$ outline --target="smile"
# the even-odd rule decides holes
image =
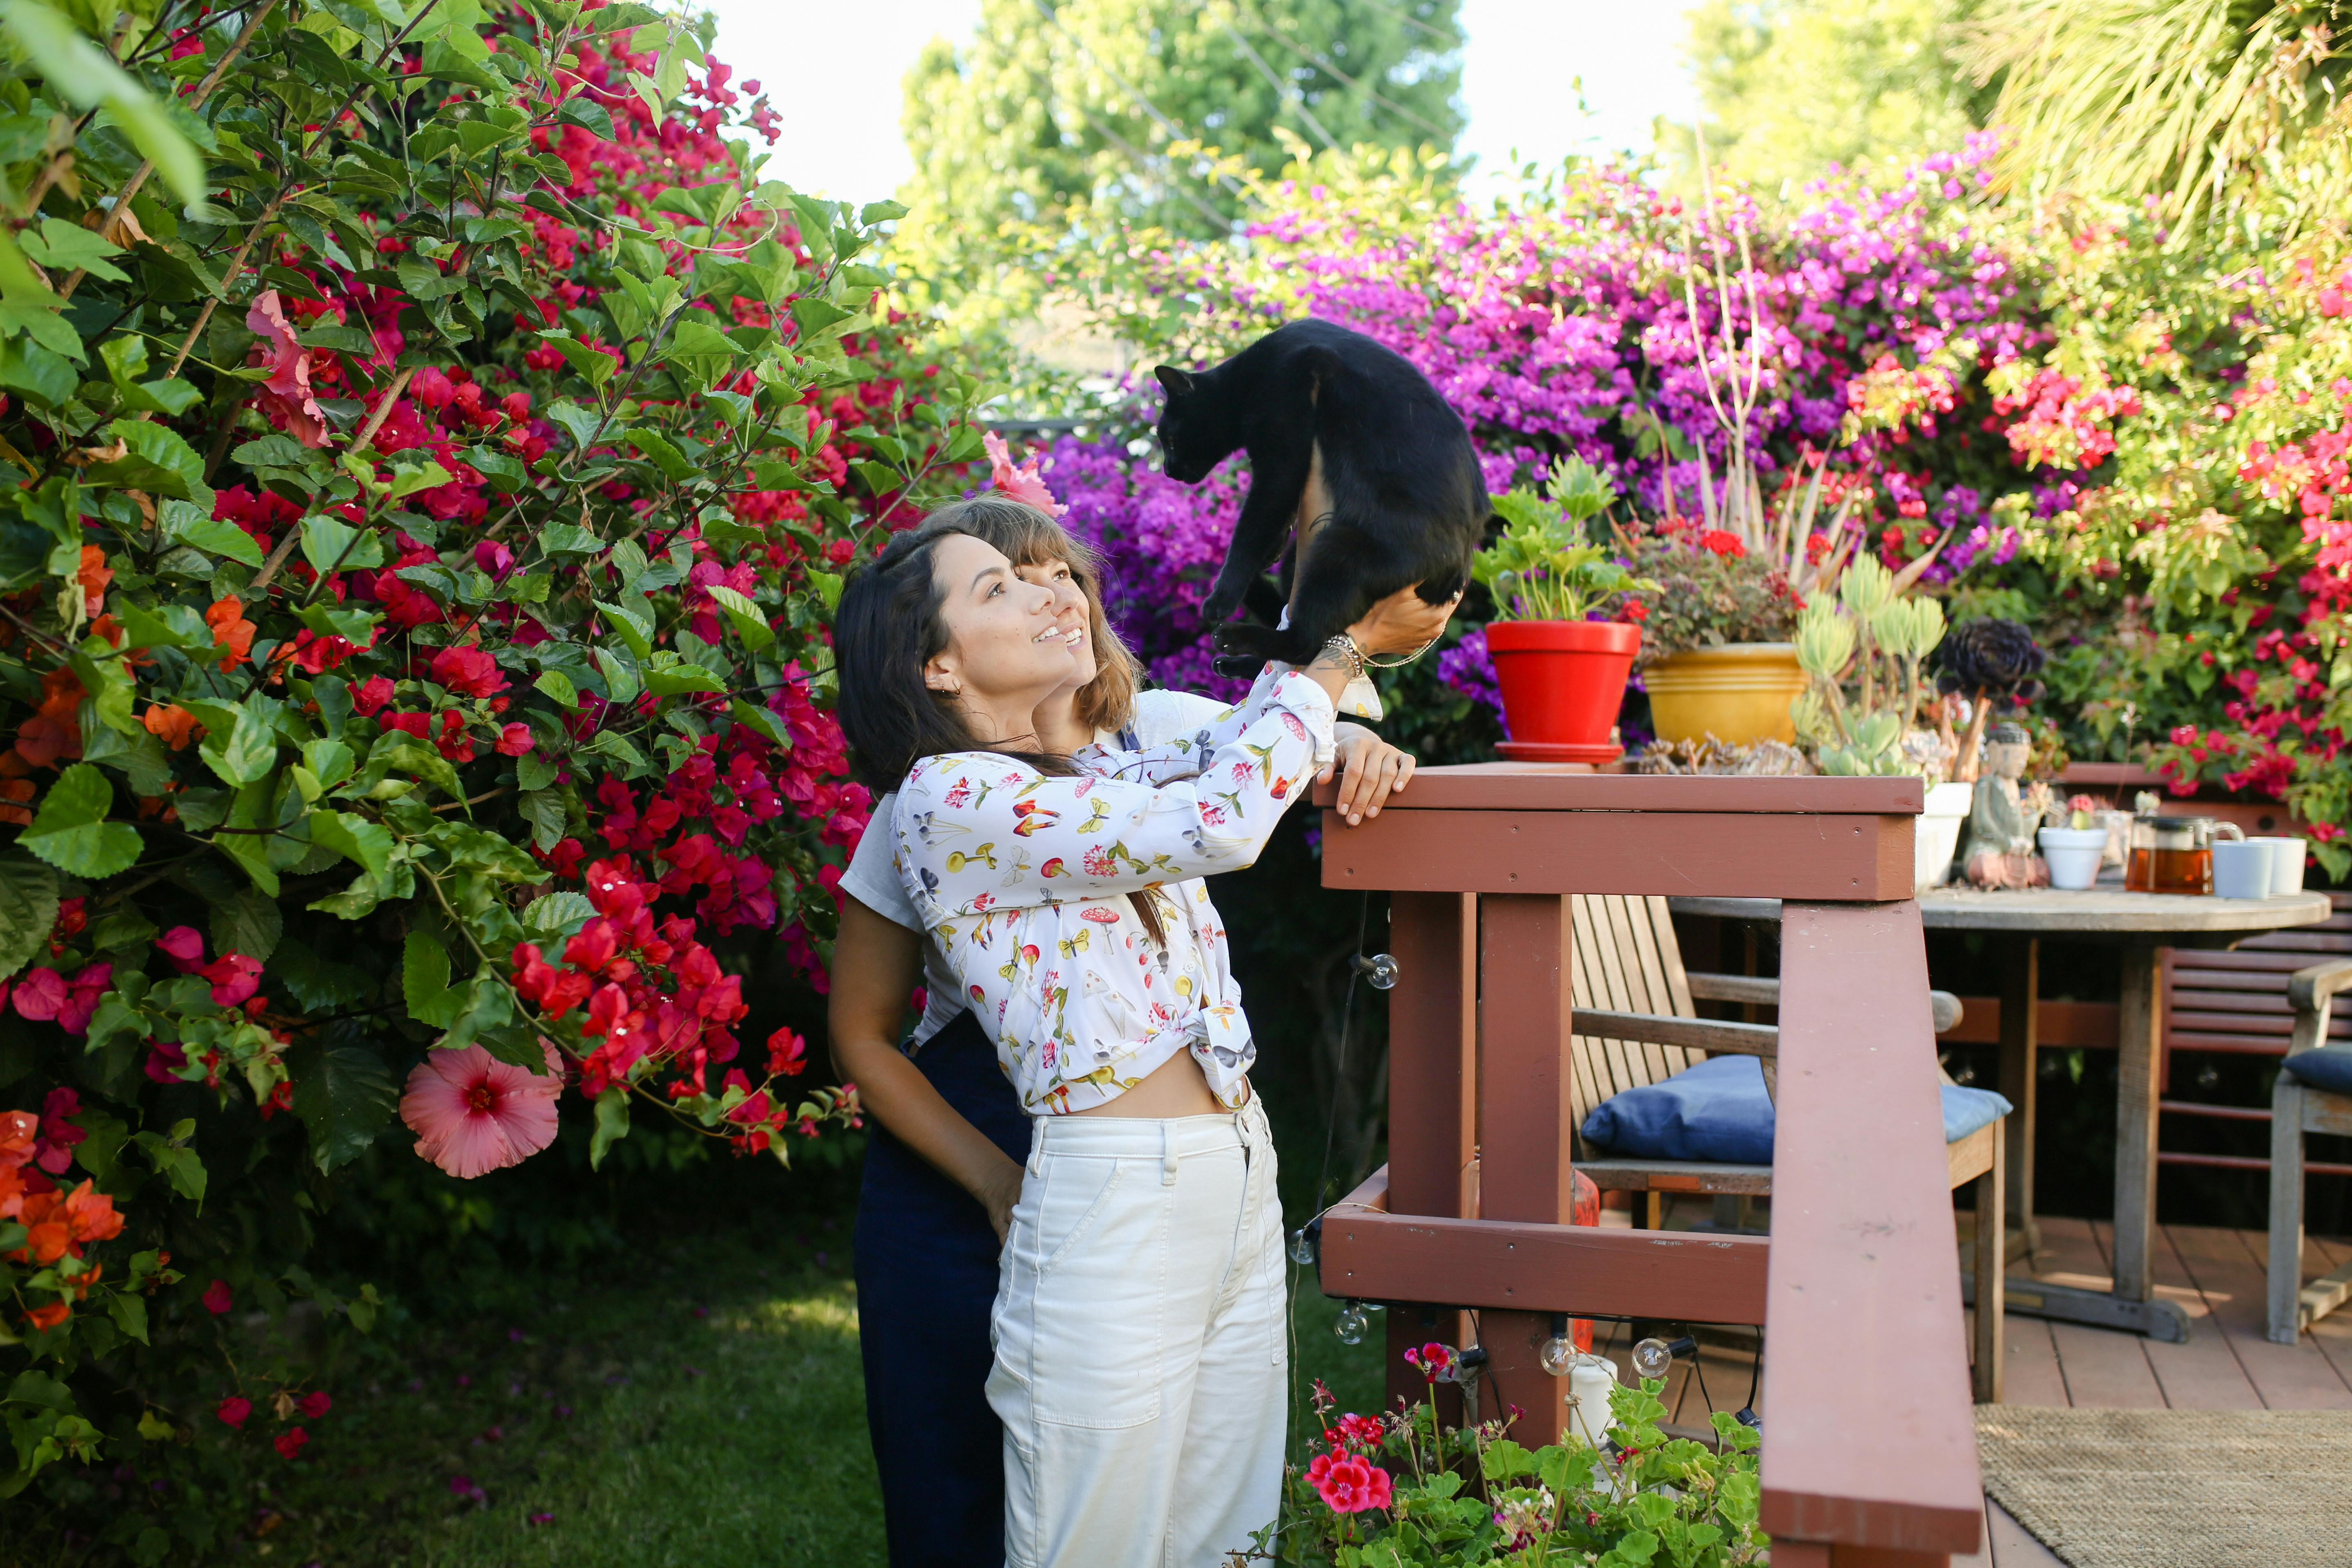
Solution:
[[[1041,643],[1058,641],[1072,648],[1078,645],[1084,635],[1084,626],[1071,628],[1066,632],[1056,628],[1050,628],[1033,638],[1033,642]]]

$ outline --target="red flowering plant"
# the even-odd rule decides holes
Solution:
[[[1434,1342],[1402,1352],[1432,1394],[1376,1416],[1338,1413],[1337,1401],[1318,1379],[1311,1400],[1320,1436],[1308,1439],[1308,1463],[1289,1468],[1278,1522],[1255,1539],[1253,1555],[1281,1563],[1346,1568],[1360,1564],[1602,1563],[1616,1567],[1663,1562],[1721,1568],[1759,1561],[1769,1543],[1759,1527],[1758,1433],[1726,1413],[1712,1417],[1719,1447],[1664,1436],[1661,1381],[1612,1390],[1610,1422],[1599,1449],[1576,1437],[1531,1450],[1508,1436],[1521,1412],[1454,1427],[1438,1416],[1435,1387],[1475,1375],[1453,1348]]]
[[[64,1379],[49,1409],[134,1446],[146,1423],[217,1436],[220,1401],[276,1396],[156,1371],[164,1341],[226,1352],[205,1279],[274,1311],[293,1294],[362,1328],[375,1308],[303,1272],[304,1231],[279,1217],[404,1120],[417,1154],[462,1177],[512,1165],[550,1143],[567,1091],[593,1100],[593,1161],[648,1106],[741,1152],[774,1153],[858,1116],[854,1088],[800,1088],[806,1050],[788,1029],[745,1051],[742,970],[772,942],[821,985],[839,868],[870,804],[846,775],[826,625],[843,569],[981,457],[976,381],[919,363],[868,247],[900,208],[813,200],[758,174],[779,122],[765,96],[706,55],[709,29],[641,6],[550,0],[289,0],[131,13],[99,28],[29,0],[8,12],[10,114],[0,132],[0,1084],[81,1096],[18,1175],[123,1205],[125,1249],[187,1230],[181,1268],[73,1264],[11,1229],[37,1268],[0,1308],[0,1375]],[[71,1288],[98,1268],[167,1299],[157,1312],[90,1311]],[[57,1456],[24,1438],[5,1496]]]

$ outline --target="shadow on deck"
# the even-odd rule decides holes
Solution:
[[[2179,1304],[2192,1323],[2187,1343],[2163,1343],[2137,1335],[2010,1313],[2006,1320],[2006,1404],[2071,1407],[2194,1410],[2352,1409],[2352,1315],[2325,1318],[2291,1347],[2273,1344],[2264,1337],[2264,1235],[2201,1226],[2159,1226],[2154,1268],[2157,1293]],[[1695,1437],[1707,1431],[1709,1410],[1735,1412],[1749,1403],[1756,1372],[1757,1331],[1744,1328],[1701,1328],[1698,1357],[1677,1362],[1664,1396],[1671,1427]],[[2103,1290],[2112,1284],[2107,1222],[2044,1215],[2039,1217],[2042,1250],[2011,1268],[2048,1281]],[[2052,1568],[2059,1560],[1994,1504],[1988,1503],[1987,1549],[1974,1557],[1953,1557],[1951,1568]],[[2352,1242],[2310,1237],[2305,1243],[2304,1271],[2307,1279],[2352,1262]],[[1595,1323],[1594,1349],[1623,1364],[1631,1339],[1624,1324]],[[1707,1201],[1683,1199],[1668,1206],[1668,1228],[1687,1228],[1712,1219]],[[1972,1215],[1959,1214],[1962,1267],[1969,1256]],[[1602,1224],[1625,1226],[1627,1215],[1610,1210]]]

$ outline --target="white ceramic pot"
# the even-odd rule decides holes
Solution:
[[[2088,890],[2095,884],[2108,837],[2105,826],[2079,829],[2044,826],[2039,830],[2039,844],[2050,871],[2051,885],[2057,889]]]
[[[2272,895],[2273,842],[2263,838],[2232,840],[2216,839],[2212,846],[2213,889],[2215,896],[2231,899],[2262,899]]]
[[[1973,805],[1973,786],[1967,784],[1947,783],[1927,786],[1925,807],[1915,827],[1915,886],[1919,891],[1941,885],[1947,880],[1958,845],[1959,832]]]
[[[2272,852],[2272,896],[2291,896],[2303,892],[2307,847],[2306,840],[2298,837],[2273,837],[2254,840],[2268,845]]]

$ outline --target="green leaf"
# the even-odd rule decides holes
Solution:
[[[627,1090],[614,1086],[604,1090],[595,1100],[594,1125],[590,1152],[592,1170],[599,1170],[603,1160],[614,1142],[627,1136],[630,1127],[630,1113]]]
[[[68,271],[79,268],[109,281],[130,282],[130,277],[105,258],[124,254],[123,248],[103,238],[96,232],[57,217],[44,218],[37,231],[29,228],[17,234],[18,242],[28,255],[54,271]]]
[[[257,568],[264,561],[263,553],[254,538],[231,521],[215,519],[192,507],[184,509],[166,508],[165,539]],[[177,510],[178,516],[168,515]]]
[[[184,439],[164,425],[144,420],[115,419],[107,427],[127,448],[123,457],[87,468],[80,476],[84,484],[121,486],[192,502],[209,514],[215,502],[212,489],[203,482],[203,460]]]
[[[399,1099],[397,1085],[376,1050],[356,1043],[322,1047],[307,1042],[286,1053],[292,1083],[292,1110],[310,1131],[313,1161],[321,1172],[331,1171],[362,1155],[395,1114]]]
[[[651,635],[654,627],[650,617],[641,611],[602,600],[596,600],[593,606],[610,620],[614,630],[636,659],[646,659],[652,652]]]
[[[552,849],[563,838],[567,821],[566,806],[562,791],[551,789],[524,791],[519,799],[524,817],[532,825],[532,841],[542,851]]]
[[[559,110],[556,117],[559,123],[577,124],[599,138],[609,141],[614,138],[614,128],[609,113],[601,104],[583,91],[567,100]]]
[[[436,461],[428,459],[420,466],[394,462],[387,500],[396,501],[411,494],[448,484],[454,477]]]
[[[352,749],[340,740],[323,739],[306,742],[300,749],[304,764],[325,789],[332,789],[352,775],[355,762]]]
[[[449,955],[439,941],[428,931],[412,928],[406,934],[403,952],[403,996],[410,1017],[430,1026],[446,1028],[457,1016],[462,997],[449,986],[451,969]]]
[[[825,609],[829,613],[837,607],[843,585],[843,579],[840,575],[811,568],[805,573],[811,584],[817,591]]]
[[[142,845],[136,828],[128,824],[104,820],[114,801],[113,786],[98,767],[79,762],[67,768],[45,796],[31,826],[22,833],[18,844],[58,869],[92,880],[112,876],[131,867],[138,858]]]
[[[354,814],[319,810],[309,818],[312,842],[359,864],[371,874],[380,878],[388,867],[394,842],[394,835],[383,826]]]
[[[713,584],[707,591],[732,626],[746,647],[755,650],[771,647],[775,639],[773,631],[757,605],[742,593],[721,584]]]
[[[209,921],[210,934],[215,949],[221,952],[240,952],[266,963],[275,952],[283,931],[283,917],[276,901],[247,889],[237,891],[214,905]]]
[[[512,1038],[501,1033],[514,1021],[514,993],[494,964],[484,963],[462,993],[462,998],[452,1017],[442,1046],[452,1047],[478,1043],[499,1059],[545,1073],[545,1058],[537,1047],[535,1030]]]
[[[859,222],[867,226],[905,217],[909,209],[895,201],[884,200],[866,204],[859,212]]]
[[[650,427],[637,426],[629,430],[627,437],[639,453],[653,463],[670,479],[680,482],[692,479],[700,471],[664,436]]]
[[[0,853],[0,980],[16,975],[45,947],[55,924],[59,900],[56,870],[16,848]]]
[[[156,1172],[167,1176],[174,1191],[181,1196],[202,1203],[208,1185],[208,1172],[194,1149],[185,1146],[194,1134],[195,1123],[193,1119],[184,1119],[173,1124],[168,1136],[151,1131],[136,1133],[133,1140],[143,1151]]]
[[[199,749],[205,761],[226,784],[242,788],[266,778],[277,763],[278,738],[274,724],[249,702],[230,708],[223,704],[191,700],[187,705],[207,727]]]
[[[58,12],[34,0],[5,0],[0,6],[0,20],[24,57],[27,58],[49,88],[83,110],[106,105],[142,154],[153,161],[158,171],[184,203],[203,202],[206,194],[203,160],[140,84]]]
[[[553,936],[567,936],[593,915],[595,910],[585,896],[575,892],[561,891],[536,898],[523,910],[521,918],[524,926],[534,931]]]
[[[185,605],[157,605],[153,613],[135,601],[125,598],[110,607],[124,633],[126,646],[132,648],[210,647],[214,641],[211,633],[193,608]]]
[[[373,529],[364,532],[336,517],[320,514],[305,518],[301,525],[302,552],[314,570],[323,576],[340,571],[382,566],[383,560],[381,540]]]
[[[771,710],[737,700],[730,706],[730,713],[735,721],[751,728],[766,739],[780,751],[788,752],[793,749],[791,735],[781,718]]]
[[[724,684],[717,675],[700,664],[682,661],[648,668],[642,673],[646,689],[659,698],[689,693],[708,693],[724,690]]]
[[[805,296],[793,303],[790,310],[800,329],[800,341],[803,343],[811,343],[838,330],[841,324],[852,319],[857,313],[813,296]]]
[[[127,1337],[143,1344],[150,1342],[145,1298],[125,1291],[117,1291],[108,1296],[106,1303],[110,1316]]]
[[[542,671],[533,682],[534,688],[548,696],[563,708],[570,709],[578,707],[578,693],[572,681],[562,672],[551,669]]]

